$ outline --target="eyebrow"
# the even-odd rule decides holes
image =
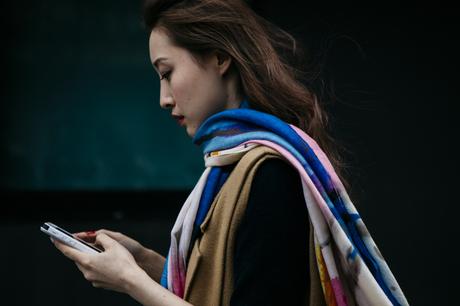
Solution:
[[[153,64],[158,70],[158,63],[167,59],[168,58],[162,57],[160,57],[156,59],[153,63]]]

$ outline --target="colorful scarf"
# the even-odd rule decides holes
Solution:
[[[229,174],[221,166],[236,163],[248,150],[260,145],[267,146],[277,151],[298,170],[301,176],[305,201],[314,230],[315,253],[326,305],[349,305],[344,291],[346,286],[353,294],[355,301],[358,305],[408,305],[406,298],[381,254],[328,159],[314,140],[298,127],[287,123],[272,115],[251,109],[245,99],[239,109],[224,110],[211,116],[201,124],[193,139],[194,144],[202,146],[206,168],[183,205],[171,232],[171,243],[160,284],[183,299],[184,294],[188,252],[190,247],[193,228],[201,225],[213,201]]]

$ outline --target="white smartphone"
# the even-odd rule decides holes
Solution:
[[[81,239],[73,236],[72,234],[56,225],[49,222],[47,222],[40,226],[41,231],[47,234],[53,238],[57,239],[67,245],[83,252],[92,253],[101,253],[101,250],[93,246]]]

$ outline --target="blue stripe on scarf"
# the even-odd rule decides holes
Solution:
[[[198,129],[193,140],[194,144],[201,144],[205,154],[214,151],[230,148],[252,139],[267,140],[278,144],[290,152],[301,164],[324,199],[333,214],[347,235],[351,238],[347,228],[333,203],[329,198],[329,194],[334,194],[335,192],[329,175],[312,150],[304,140],[286,123],[275,116],[250,109],[231,109],[216,114],[208,118]],[[224,136],[209,136],[215,134],[222,134],[220,129],[222,125],[228,125],[229,122],[234,122],[234,126],[239,125],[241,131],[245,131],[249,129],[253,126],[257,131],[242,132],[243,133]]]
[[[215,197],[222,186],[226,180],[230,172],[224,170],[220,167],[212,167],[210,172],[209,177],[204,188],[197,214],[194,224],[196,227],[200,227],[206,216],[212,203],[213,203]]]
[[[167,274],[168,269],[168,265],[169,253],[166,257],[165,263],[163,267],[163,270],[160,282],[161,286],[165,287],[163,288],[168,288],[168,282],[167,278],[168,272]]]

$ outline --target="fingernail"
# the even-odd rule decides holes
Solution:
[[[54,242],[54,240],[51,236],[50,238],[51,242],[55,243]]]
[[[94,235],[97,233],[94,231],[86,231],[86,234],[89,235]]]

